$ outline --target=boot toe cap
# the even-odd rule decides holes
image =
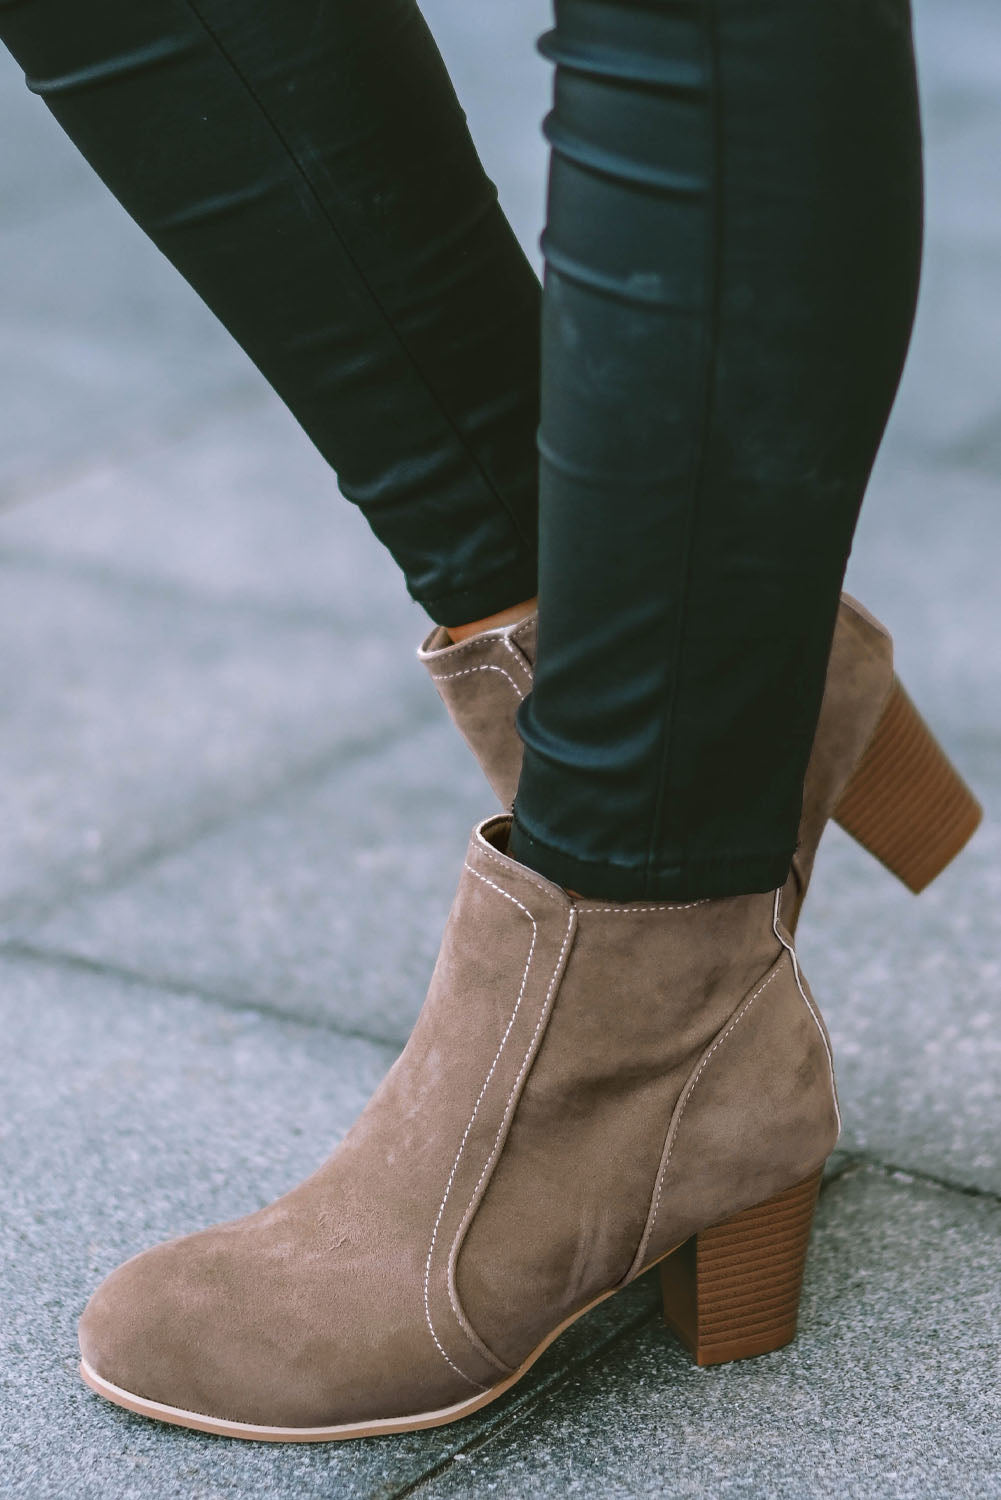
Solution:
[[[167,1244],[138,1255],[117,1269],[98,1287],[87,1304],[79,1322],[79,1343],[83,1361],[100,1379],[136,1397],[187,1410],[210,1412],[212,1397],[198,1371],[198,1345],[211,1339],[212,1318],[207,1321],[200,1340],[193,1325],[195,1290],[189,1277],[182,1285],[176,1273],[177,1256]]]
[[[128,1396],[223,1423],[285,1429],[322,1428],[419,1409],[425,1393],[419,1350],[424,1346],[419,1326],[397,1363],[394,1323],[388,1345],[376,1339],[376,1320],[349,1291],[331,1256],[295,1257],[262,1239],[259,1222],[253,1219],[172,1241],[138,1255],[111,1274],[96,1290],[80,1318],[79,1339],[83,1361],[101,1381],[119,1390],[103,1392],[113,1401]],[[452,1391],[431,1391],[435,1405],[453,1399]]]
[[[330,1420],[330,1394],[293,1318],[285,1319],[272,1303],[266,1278],[239,1254],[232,1235],[209,1230],[145,1251],[115,1270],[96,1290],[80,1318],[79,1339],[83,1361],[100,1380],[135,1398],[222,1422],[285,1427],[320,1425]]]

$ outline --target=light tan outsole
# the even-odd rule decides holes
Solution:
[[[414,1415],[326,1427],[294,1428],[267,1426],[222,1419],[174,1407],[136,1395],[104,1379],[82,1358],[79,1367],[84,1382],[96,1393],[107,1400],[134,1413],[166,1423],[215,1435],[260,1442],[328,1442],[407,1433],[445,1425],[471,1415],[502,1396],[520,1380],[553,1342],[572,1324],[621,1288],[615,1286],[566,1319],[541,1342],[523,1364],[501,1382],[477,1396],[441,1409]]]

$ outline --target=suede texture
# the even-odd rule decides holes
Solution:
[[[876,730],[894,682],[892,638],[886,628],[857,601],[843,593],[838,613],[821,710],[805,781],[798,844],[782,899],[787,928],[794,934],[813,870],[818,846],[825,827]]]
[[[830,1044],[824,1023],[793,956],[784,951],[768,975],[757,985],[698,1062],[678,1100],[665,1143],[649,1218],[631,1274],[635,1274],[699,1230],[721,1220],[720,1206],[726,1204],[726,1217],[763,1202],[805,1179],[822,1166],[836,1145],[840,1124]]]
[[[805,781],[798,844],[783,895],[783,908],[789,932],[795,932],[823,830],[877,727],[893,683],[893,640],[884,626],[850,595],[841,595],[821,710]],[[441,627],[430,633],[418,652],[459,730],[480,763],[503,807],[513,808],[524,753],[514,720],[521,700],[531,691],[537,636],[537,613],[515,626],[489,632],[454,647]]]
[[[580,904],[503,853],[510,820],[499,816],[475,829],[424,1009],[406,1048],[342,1144],[308,1181],[257,1214],[161,1246],[128,1261],[97,1290],[81,1320],[81,1348],[96,1373],[136,1395],[217,1418],[284,1427],[319,1427],[425,1413],[478,1396],[519,1365],[564,1318],[625,1281],[690,1230],[726,1218],[755,1194],[789,1187],[822,1161],[834,1142],[832,1082],[818,1060],[819,1023],[808,1013],[768,895],[672,906]],[[675,1142],[667,1173],[661,1173],[672,1130]],[[754,1015],[732,1024],[752,996]]]
[[[432,631],[419,649],[418,658],[425,664],[446,707],[483,770],[502,807],[509,810],[513,807],[524,752],[516,727],[516,712],[531,690],[536,653],[538,616],[535,610],[521,622],[483,633],[455,645],[441,626]]]
[[[127,1262],[96,1291],[81,1320],[81,1351],[98,1374],[143,1397],[232,1420],[282,1426],[313,1426],[423,1411],[473,1396],[503,1375],[503,1367],[474,1345],[458,1323],[447,1290],[447,1252],[494,1144],[513,1086],[547,1003],[571,918],[572,904],[554,888],[541,895],[535,877],[515,866],[506,872],[504,894],[494,887],[492,850],[474,835],[426,1001],[406,1048],[334,1155],[306,1183],[255,1215],[160,1246]]]
[[[643,1233],[667,1126],[693,1065],[781,950],[771,926],[772,894],[688,904],[577,904],[577,927],[560,994],[501,1159],[457,1256],[456,1283],[460,1300],[484,1340],[508,1363],[517,1364],[553,1325],[627,1276]],[[534,1191],[525,1193],[525,1163],[530,1163]],[[503,1256],[489,1253],[498,1244],[506,1246]]]

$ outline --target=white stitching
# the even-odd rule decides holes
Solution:
[[[435,659],[443,656],[454,657],[477,648],[482,648],[485,643],[489,644],[491,637],[485,632],[468,638],[461,642],[453,642],[449,640],[446,644],[426,650],[422,647],[418,649],[418,653],[422,660],[430,665]]]
[[[684,904],[650,905],[627,907],[596,907],[590,906],[585,903],[578,903],[578,910],[592,914],[624,914],[690,910],[708,903],[711,898],[701,898],[696,901]]]
[[[506,1104],[494,1143],[459,1225],[450,1254],[454,1254],[463,1226],[491,1166],[497,1155],[515,1096],[528,1067],[537,1038],[546,1018],[565,954],[569,943],[573,927],[574,913],[571,908],[564,938],[539,1016],[537,1023],[518,1074],[513,1085]],[[449,1279],[449,1295],[452,1306],[461,1322],[464,1316],[456,1301],[451,1280]]]
[[[830,1074],[832,1097],[839,1134],[842,1127],[842,1120],[837,1092],[832,1051],[825,1029],[814,1006],[811,1002],[802,982],[797,955],[792,944],[784,938],[779,928],[782,888],[776,888],[773,915],[773,930],[778,940],[790,956],[798,990],[813,1019],[822,1040],[828,1059]]]
[[[681,904],[649,905],[626,907],[606,907],[594,906],[585,901],[573,902],[578,912],[589,915],[646,913],[691,910],[710,903],[713,898],[701,898],[697,901]],[[559,902],[561,898],[555,891],[543,885],[529,874],[526,866],[518,866],[517,863],[493,850],[481,836],[477,836],[476,852],[500,865],[509,874],[514,873],[510,867],[514,864],[519,877],[526,880],[548,898]]]
[[[640,1264],[656,1224],[664,1179],[677,1141],[684,1112],[708,1064],[715,1052],[727,1038],[760,995],[781,971],[777,962],[771,974],[743,1005],[724,1030],[717,1038],[703,1059],[687,1091],[674,1127],[669,1148],[660,1170],[651,1214],[634,1262]]]
[[[656,1223],[664,1178],[679,1134],[681,1121],[688,1103],[712,1055],[747,1012],[754,1001],[781,971],[777,966],[765,982],[742,1007],[707,1053],[688,1090],[677,1119],[670,1145],[659,1175],[651,1217],[636,1257],[638,1263],[644,1253]],[[773,913],[773,930],[782,947],[789,956],[797,988],[813,1019],[825,1048],[829,1064],[833,1102],[839,1130],[842,1126],[834,1073],[833,1058],[829,1042],[816,1010],[809,1000],[801,980],[797,956],[791,944],[784,939],[779,929],[779,919],[782,891],[781,887],[776,889]]]
[[[501,866],[508,875],[515,874],[529,883],[550,899],[562,904],[561,898],[556,891],[545,886],[528,874],[527,867],[519,865],[508,857],[503,856],[491,849],[482,835],[478,835],[478,841],[474,847],[477,854],[490,859]]]
[[[523,654],[514,643],[509,633],[504,638],[504,644],[508,651],[514,658],[519,668],[528,676],[530,683],[533,682],[533,669],[527,661]]]
[[[482,671],[498,672],[506,678],[514,689],[521,701],[528,695],[523,692],[509,672],[499,666],[492,664],[483,664],[472,668],[463,669],[456,672],[441,674],[431,673],[432,680],[436,682],[444,681]]]
[[[435,1344],[445,1360],[468,1383],[480,1389],[487,1388],[464,1373],[448,1356],[438,1339],[430,1312],[429,1287],[431,1263],[441,1221],[464,1148],[484,1096],[514,1023],[524,996],[530,967],[536,946],[537,924],[528,909],[518,900],[467,863],[463,866],[470,873],[501,894],[525,913],[532,925],[533,932],[519,993],[510,1019],[473,1109],[456,1154],[434,1225],[425,1268],[424,1285],[424,1304],[427,1323]]]
[[[531,632],[530,627],[537,623],[533,615],[528,615],[528,619],[522,619],[521,624],[515,626],[510,634],[510,639],[518,641],[518,648],[525,659],[525,670],[534,670],[534,661],[528,660],[528,655],[522,643],[522,635],[526,639]]]
[[[423,645],[418,648],[418,658],[429,665],[435,658],[446,655],[451,657],[492,644],[500,638],[519,658],[519,663],[526,671],[531,672],[531,665],[525,660],[521,660],[521,655],[511,643],[511,639],[533,624],[538,616],[534,611],[514,625],[506,627],[496,627],[492,630],[481,632],[461,642],[453,642],[426,650]]]

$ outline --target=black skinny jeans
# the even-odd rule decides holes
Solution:
[[[561,0],[541,48],[556,64],[544,292],[516,244],[476,156],[442,62],[411,0],[0,0],[0,32],[39,94],[118,198],[226,324],[290,408],[402,567],[411,592],[438,622],[459,625],[540,593],[537,684],[520,717],[526,752],[512,849],[544,874],[582,893],[612,898],[713,896],[769,888],[783,882],[795,843],[804,771],[816,723],[839,590],[857,513],[897,385],[912,321],[920,259],[921,179],[919,130],[908,0]]]

